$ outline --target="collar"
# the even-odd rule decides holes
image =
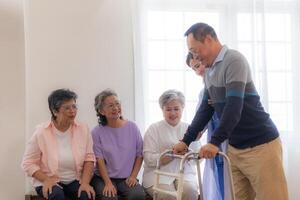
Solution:
[[[47,121],[44,125],[45,130],[47,128],[55,127],[54,126],[54,124],[52,120]],[[79,126],[79,124],[75,119],[74,122],[71,126]]]
[[[228,49],[229,48],[225,45],[223,45],[221,49],[216,58],[211,66],[213,66],[217,63],[223,61],[223,60]]]
[[[164,118],[163,120],[164,124],[168,127],[172,129],[177,129],[175,128],[179,127],[182,122],[180,120],[177,125],[173,126],[168,123]]]

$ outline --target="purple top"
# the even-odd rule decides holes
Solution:
[[[93,143],[93,148],[95,155],[97,159],[104,159],[108,173],[110,178],[125,178],[129,177],[132,171],[133,167],[136,157],[141,157],[142,155],[143,141],[139,130],[135,123],[128,121],[123,127],[117,128],[113,128],[106,126],[99,125],[95,127],[92,131]],[[99,171],[97,166],[94,171],[100,177]]]

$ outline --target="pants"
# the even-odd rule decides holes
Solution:
[[[198,198],[198,186],[196,182],[194,182],[184,181],[183,185],[183,189],[182,200],[197,200]],[[172,191],[177,191],[178,181],[175,180],[174,183],[169,185],[165,184],[160,184],[158,187],[165,190]],[[167,194],[163,194],[159,193],[158,196],[158,200],[176,200],[176,198]],[[153,185],[152,187],[146,188],[147,193],[151,196],[153,197]]]
[[[123,197],[128,200],[144,200],[145,198],[145,194],[143,189],[141,185],[139,184],[138,184],[133,187],[128,187],[125,181],[127,179],[111,179],[112,182],[118,193],[121,197]],[[101,200],[117,200],[118,198],[117,196],[113,197],[104,197],[102,193],[105,186],[105,184],[103,180],[99,176],[95,175],[94,176],[92,179],[91,184],[94,188],[96,194],[96,198],[101,198]]]
[[[236,200],[253,200],[256,198],[259,200],[288,200],[288,193],[286,180],[282,163],[282,149],[281,142],[279,138],[267,143],[250,148],[244,149],[237,149],[229,145],[228,150],[228,155],[230,159],[231,163]]]
[[[53,186],[52,189],[52,193],[48,194],[48,200],[64,200],[65,195],[69,198],[73,200],[90,200],[86,192],[81,192],[80,198],[76,197],[78,196],[78,193],[77,193],[80,186],[79,181],[76,180],[67,185],[65,184],[59,183],[59,185],[63,187],[63,189],[57,186]],[[38,195],[44,198],[42,190],[43,186],[40,186],[35,188]]]

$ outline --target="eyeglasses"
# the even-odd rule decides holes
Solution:
[[[107,109],[112,109],[116,107],[118,108],[122,105],[121,104],[120,102],[115,102],[117,103],[112,103],[104,105],[104,107],[109,108]]]
[[[66,111],[77,110],[78,108],[77,104],[74,104],[70,105],[63,105],[60,107]]]
[[[197,70],[201,65],[201,63],[198,63],[193,66],[190,67],[194,70]]]

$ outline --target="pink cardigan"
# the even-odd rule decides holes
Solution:
[[[36,171],[41,170],[48,176],[58,176],[58,147],[56,137],[54,131],[54,126],[53,122],[48,122],[38,125],[34,133],[28,143],[24,154],[22,163],[22,167],[26,174],[31,177]],[[91,135],[87,125],[82,124],[75,121],[71,127],[71,141],[72,151],[76,165],[76,179],[80,180],[82,174],[83,166],[85,161],[90,161],[95,162],[95,156],[93,152],[93,143]],[[35,187],[42,185],[42,183],[37,180],[33,178],[32,180]]]

